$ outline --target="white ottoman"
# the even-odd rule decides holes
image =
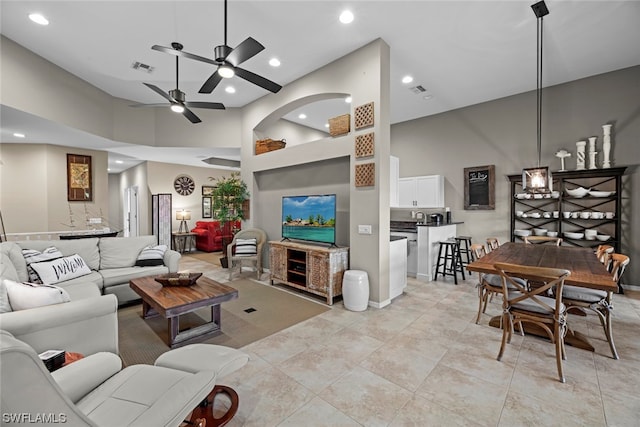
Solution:
[[[233,372],[246,364],[249,359],[248,355],[238,350],[229,347],[207,344],[191,344],[180,348],[171,350],[158,357],[154,365],[189,372],[196,372],[206,370],[215,371],[217,376],[222,377]],[[238,409],[239,403],[239,398],[236,392],[230,387],[217,384],[207,397],[192,413],[190,422],[197,425],[202,419],[206,420],[205,426],[222,426],[232,419]],[[219,394],[227,395],[231,403],[227,411],[220,417],[214,417],[213,411],[214,401]]]
[[[352,311],[363,311],[367,309],[369,296],[369,284],[367,272],[360,270],[347,270],[344,274],[342,284],[342,289],[343,303],[345,308]]]

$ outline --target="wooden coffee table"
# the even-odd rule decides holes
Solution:
[[[161,315],[168,320],[168,346],[174,348],[221,333],[220,303],[238,298],[238,291],[230,287],[203,276],[202,275],[193,286],[163,286],[155,280],[155,276],[149,276],[130,280],[130,287],[141,296],[143,303],[143,318],[147,319]],[[192,312],[203,307],[211,307],[211,321],[195,327],[181,331],[179,327],[179,315]]]

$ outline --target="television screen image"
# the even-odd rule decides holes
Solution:
[[[336,194],[325,195],[285,196],[282,200],[282,238],[320,242],[324,243],[335,244]]]

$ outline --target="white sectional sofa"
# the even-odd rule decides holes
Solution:
[[[181,256],[179,252],[168,249],[164,254],[163,265],[140,267],[135,265],[140,252],[147,246],[157,245],[155,236],[139,236],[135,237],[110,237],[67,240],[32,240],[0,243],[0,278],[5,278],[19,282],[28,281],[27,265],[22,253],[22,249],[34,249],[40,252],[52,246],[56,247],[64,256],[79,254],[90,269],[92,273],[69,280],[57,283],[55,285],[65,288],[72,285],[87,283],[92,283],[96,285],[102,294],[114,294],[117,298],[120,305],[140,299],[138,295],[130,289],[128,282],[132,279],[152,275],[156,275],[178,271],[178,265]]]

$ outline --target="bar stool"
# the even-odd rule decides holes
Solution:
[[[472,251],[471,250],[472,242],[472,238],[469,236],[458,236],[454,238],[458,243],[461,258],[464,254],[464,259],[462,259],[463,265],[467,265],[474,260]]]
[[[460,272],[464,281],[465,277],[460,251],[459,243],[455,238],[451,239],[452,238],[440,242],[438,257],[434,279],[437,279],[439,273],[443,276],[449,275],[454,277],[454,283],[458,285],[457,273]]]

